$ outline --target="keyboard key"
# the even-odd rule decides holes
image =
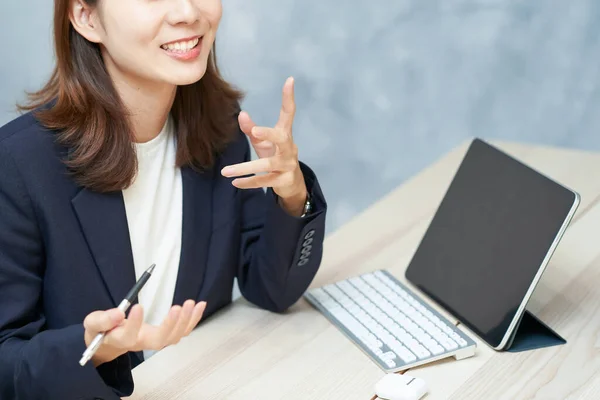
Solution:
[[[450,337],[455,341],[462,347],[467,345],[467,342],[455,332],[451,332]]]
[[[381,358],[385,360],[393,360],[397,358],[396,354],[394,352],[390,351],[389,351],[382,354]]]
[[[417,357],[404,346],[398,342],[397,344],[394,344],[392,348],[399,356],[405,363],[408,363],[416,361]]]
[[[458,348],[458,346],[456,342],[455,342],[446,335],[440,342],[441,345],[448,350],[453,350]]]
[[[437,355],[442,354],[444,352],[444,348],[443,347],[439,345],[434,345],[431,350],[432,354]]]
[[[417,345],[414,354],[421,359],[428,357],[432,354],[431,353],[421,345]]]

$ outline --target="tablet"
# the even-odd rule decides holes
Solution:
[[[480,139],[475,139],[471,144],[406,271],[406,279],[437,302],[489,345],[499,351],[506,348],[534,289],[543,271],[579,205],[579,194],[559,184]]]

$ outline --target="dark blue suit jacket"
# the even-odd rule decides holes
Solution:
[[[55,143],[55,132],[45,130],[31,114],[25,114],[0,129],[0,399],[115,399],[133,392],[131,369],[142,361],[142,353],[129,353],[96,369],[90,362],[83,368],[77,363],[85,349],[82,321],[89,312],[116,307],[134,283],[135,276],[124,204],[121,192],[102,194],[80,187],[71,179],[61,159],[70,151]],[[233,284],[236,276],[244,298],[258,306],[276,312],[285,310],[299,299],[312,281],[321,261],[325,224],[326,203],[315,176],[305,164],[301,165],[314,205],[313,212],[304,218],[292,217],[280,208],[272,190],[239,190],[220,174],[221,167],[250,160],[250,148],[246,136],[240,132],[237,137],[219,157],[213,169],[202,173],[183,167],[183,229],[181,258],[173,303],[182,304],[187,298],[208,302],[204,319],[230,303]]]

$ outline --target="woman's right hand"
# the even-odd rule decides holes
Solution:
[[[193,300],[187,300],[183,306],[173,306],[160,326],[153,326],[143,322],[143,310],[141,305],[137,304],[131,308],[128,318],[117,308],[104,311],[95,311],[87,315],[83,322],[85,330],[84,338],[87,347],[98,333],[106,332],[103,343],[92,358],[92,362],[96,367],[102,364],[113,360],[129,351],[154,350],[160,350],[167,346],[178,343],[181,338],[189,335],[199,322],[203,314],[206,305],[205,301],[196,304]]]

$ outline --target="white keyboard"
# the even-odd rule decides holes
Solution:
[[[320,311],[337,327],[376,362],[385,372],[396,372],[451,356],[458,360],[475,355],[476,343],[440,314],[420,299],[409,289],[386,271],[380,270],[309,290],[304,297]]]

